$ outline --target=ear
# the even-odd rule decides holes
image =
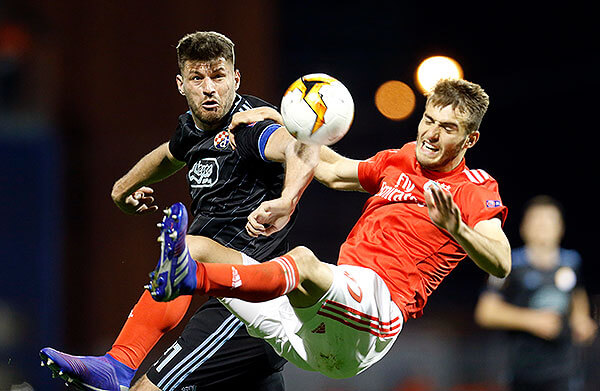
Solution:
[[[240,85],[241,81],[241,74],[238,68],[237,70],[236,68],[234,77],[235,83],[235,90],[237,91]]]
[[[475,131],[473,132],[472,132],[467,136],[465,144],[465,148],[470,148],[474,146],[478,141],[480,136],[480,132],[479,131]]]
[[[180,94],[185,96],[185,92],[183,86],[183,78],[179,73],[176,77],[176,82],[178,90]]]

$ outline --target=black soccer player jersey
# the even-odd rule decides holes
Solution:
[[[506,302],[521,307],[544,310],[551,310],[560,314],[563,319],[563,328],[560,334],[556,339],[547,341],[525,332],[513,331],[509,333],[509,350],[511,366],[511,371],[514,377],[520,380],[534,381],[568,376],[573,373],[573,355],[568,318],[572,293],[576,287],[581,286],[580,275],[581,258],[575,250],[560,249],[560,262],[554,267],[546,270],[542,270],[531,265],[525,247],[512,250],[512,260],[513,264],[511,274],[503,280],[490,276],[489,289],[501,295]]]
[[[190,112],[180,115],[177,128],[169,144],[169,149],[175,158],[186,163],[188,168],[187,179],[192,200],[190,212],[195,216],[188,229],[189,234],[207,236],[225,246],[234,248],[262,262],[287,251],[286,237],[295,222],[296,211],[285,228],[268,237],[251,238],[245,230],[248,215],[264,201],[277,198],[281,195],[284,177],[284,169],[282,164],[268,161],[263,152],[269,136],[281,126],[269,120],[257,122],[236,130],[236,149],[231,148],[226,127],[235,113],[262,106],[273,106],[255,97],[237,95],[229,115],[229,119],[221,130],[207,132],[196,127]]]

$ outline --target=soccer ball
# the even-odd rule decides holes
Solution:
[[[299,140],[306,143],[330,145],[340,140],[347,132],[353,120],[354,114],[354,103],[351,95],[345,86],[338,80],[325,74],[318,73],[304,76],[292,83],[283,96],[281,106],[281,112],[285,126],[290,133]]]

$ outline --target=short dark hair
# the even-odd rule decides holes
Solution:
[[[185,35],[180,39],[176,47],[178,64],[180,71],[183,71],[184,67],[186,61],[212,61],[221,57],[235,65],[234,43],[224,35],[220,33],[212,31],[199,31]]]
[[[443,79],[438,81],[427,97],[427,103],[430,103],[437,107],[444,107],[451,105],[454,110],[458,109],[466,118],[464,125],[468,133],[470,133],[478,130],[482,120],[489,106],[489,97],[482,87],[477,84],[461,79]]]
[[[548,195],[537,195],[525,203],[523,210],[523,216],[529,210],[535,207],[542,206],[550,206],[555,208],[558,210],[561,217],[564,221],[564,209],[562,204],[556,199]]]

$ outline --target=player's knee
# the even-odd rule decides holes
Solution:
[[[314,274],[318,273],[319,270],[322,264],[313,252],[308,248],[303,246],[299,246],[292,249],[288,254],[294,259],[299,273],[300,281],[311,278]]]
[[[319,261],[313,252],[308,248],[304,246],[297,246],[287,253],[295,260],[297,265],[300,264],[304,264],[309,265]]]
[[[307,307],[316,303],[328,290],[333,282],[333,273],[329,265],[319,260],[311,250],[305,247],[297,247],[288,253],[294,260],[298,269],[299,279],[299,286],[288,295],[291,305],[297,307]]]

